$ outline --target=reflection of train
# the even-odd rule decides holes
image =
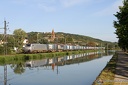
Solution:
[[[50,52],[61,51],[74,50],[84,50],[91,49],[89,50],[94,49],[105,49],[105,47],[91,47],[83,46],[75,45],[71,45],[57,44],[26,44],[23,48],[23,52],[26,53],[31,53],[36,52],[34,53],[45,52]]]
[[[85,53],[73,55],[69,55],[61,57],[48,58],[40,60],[33,60],[26,62],[26,67],[32,67],[30,68],[38,67],[49,66],[56,63],[56,64],[59,63],[63,63],[65,60],[66,62],[69,61],[70,63],[71,60],[83,58],[82,59],[84,58],[87,62],[87,60],[91,60],[102,56],[98,54],[103,54],[106,52],[104,51],[100,52],[95,52]],[[83,62],[83,61],[84,60],[80,61]]]

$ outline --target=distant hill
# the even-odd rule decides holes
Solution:
[[[103,46],[110,49],[114,49],[118,47],[117,43],[116,42],[104,41],[100,39],[98,39],[91,37],[82,35],[74,34],[67,33],[61,32],[55,32],[55,37],[54,41],[50,41],[52,35],[53,34],[49,32],[43,33],[45,32],[30,32],[29,31],[28,36],[30,43],[36,43],[38,41],[40,43],[51,43],[66,44],[80,45],[87,46]],[[36,38],[38,37],[38,39]],[[37,35],[38,33],[38,36]]]

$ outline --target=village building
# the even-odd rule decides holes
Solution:
[[[54,41],[56,37],[55,35],[54,28],[51,33],[49,34],[51,34],[48,40],[50,43],[50,41],[53,42]]]
[[[23,42],[23,47],[25,47],[25,45],[29,43],[29,42],[27,38],[25,38]]]

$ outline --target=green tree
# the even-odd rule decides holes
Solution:
[[[26,32],[20,28],[20,29],[13,30],[15,31],[13,33],[15,41],[15,46],[19,48],[19,50],[20,52],[23,45],[23,42],[24,40],[27,36]]]
[[[87,43],[87,46],[91,46],[95,47],[96,45],[96,43],[92,41],[91,41]]]
[[[28,37],[29,43],[37,43],[37,36],[38,32],[31,32],[26,34],[28,34]]]
[[[115,14],[114,14],[117,19],[117,21],[114,21],[114,26],[116,29],[115,35],[116,33],[119,39],[118,42],[118,44],[120,47],[121,48],[125,51],[127,51],[128,47],[128,0],[124,0],[123,2],[123,6],[120,6],[119,9],[120,11]]]
[[[3,55],[4,55],[4,50],[5,52],[4,47],[3,45],[2,45],[0,45],[0,54]]]
[[[8,41],[7,46],[10,47],[12,50],[15,46],[15,39],[13,35],[9,35],[7,38],[7,43]]]

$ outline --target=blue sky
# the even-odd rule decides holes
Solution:
[[[114,35],[115,29],[113,26],[113,21],[117,19],[112,15],[115,14],[118,10],[119,12],[118,6],[121,6],[123,0],[2,0],[0,3],[0,28],[3,27],[3,22],[5,18],[8,23],[9,21],[9,26],[8,24],[9,29],[7,32],[7,33],[12,34],[15,29],[22,28],[24,31],[29,32],[33,32],[31,31],[38,32],[51,32],[53,28],[55,32],[63,32],[67,33],[83,35],[92,37],[97,38],[103,40],[115,42],[118,41],[115,34]],[[0,33],[4,32],[2,31],[4,30],[0,30]]]

